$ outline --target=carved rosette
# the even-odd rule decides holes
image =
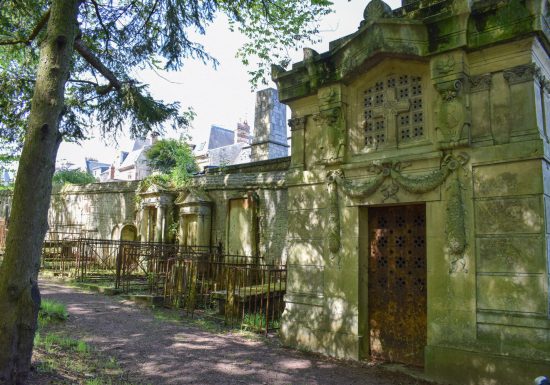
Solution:
[[[371,23],[377,20],[384,18],[389,18],[393,17],[392,9],[388,4],[381,0],[371,0],[367,5],[363,13],[364,20],[360,24],[361,27],[366,23]]]

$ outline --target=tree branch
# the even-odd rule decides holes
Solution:
[[[95,10],[96,15],[100,24],[106,35],[105,44],[106,52],[108,49],[109,44],[110,40],[110,33],[108,29],[105,25],[101,16],[98,3],[94,0],[91,1]]]
[[[104,77],[109,81],[109,85],[105,87],[98,87],[97,92],[101,94],[105,94],[109,92],[113,88],[120,91],[122,87],[122,84],[111,70],[106,67],[84,43],[81,39],[76,39],[74,45],[75,49],[84,59]]]
[[[5,45],[28,44],[30,44],[44,27],[49,20],[50,12],[49,8],[41,17],[36,25],[31,32],[31,33],[27,38],[23,39],[12,40],[0,41],[0,46]]]
[[[151,18],[155,11],[158,4],[158,0],[156,0],[153,6],[146,19],[144,24],[144,28],[147,28],[147,26]]]
[[[69,79],[68,82],[80,84],[84,84],[91,85],[95,87],[101,87],[98,83],[91,81],[76,79]]]

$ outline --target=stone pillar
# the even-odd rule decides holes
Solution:
[[[290,119],[288,123],[291,129],[291,168],[298,168],[303,169],[305,166],[305,128],[307,120],[307,117],[298,117]]]
[[[180,245],[184,245],[185,243],[186,220],[186,216],[181,213],[180,213],[179,217],[178,236],[178,242]]]
[[[162,205],[157,205],[157,213],[155,230],[155,234],[154,241],[157,242],[162,242],[163,240],[163,231],[165,219],[165,212],[166,207]]]
[[[141,208],[140,229],[139,231],[140,235],[140,239],[142,242],[147,241],[148,230],[149,210],[147,206],[142,206]]]

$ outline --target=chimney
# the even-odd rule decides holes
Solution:
[[[237,125],[237,130],[236,135],[237,133],[236,143],[241,143],[248,144],[250,140],[250,128],[246,120],[245,122],[239,123]]]
[[[251,145],[251,161],[253,162],[289,156],[288,155],[287,128],[286,115],[286,106],[279,102],[277,90],[269,88],[256,92],[256,99],[254,131],[254,136]]]
[[[114,165],[111,165],[110,172],[110,179],[113,180],[115,175],[115,169]]]

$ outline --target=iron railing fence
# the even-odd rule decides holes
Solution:
[[[284,308],[287,272],[285,266],[265,264],[262,257],[224,254],[220,246],[188,246],[151,242],[122,241],[65,236],[55,234],[45,240],[43,255],[43,268],[74,276],[79,281],[115,289],[125,293],[141,292],[163,297],[165,306],[182,309],[192,316],[197,312],[223,319],[228,324],[266,333],[279,327],[280,317]]]
[[[284,295],[286,291],[286,266],[258,264],[242,264],[231,262],[221,262],[184,259],[169,260],[167,267],[168,272],[164,292],[164,304],[170,306],[182,309],[192,316],[198,310],[224,319],[226,323],[232,326],[238,325],[242,327],[267,333],[271,330],[278,329],[282,312],[284,308]]]
[[[167,261],[177,258],[198,259],[212,260],[220,254],[220,247],[200,246],[186,246],[162,243],[92,239],[80,238],[78,257],[75,275],[79,281],[94,281],[98,283],[113,284],[115,289],[118,289],[126,293],[137,290],[146,290],[151,294],[162,295],[167,271]]]
[[[78,228],[78,232],[72,231],[48,231],[45,237],[42,249],[41,265],[43,270],[52,271],[55,275],[64,276],[68,276],[72,274],[76,266],[78,251],[78,241],[80,238],[80,228]]]

